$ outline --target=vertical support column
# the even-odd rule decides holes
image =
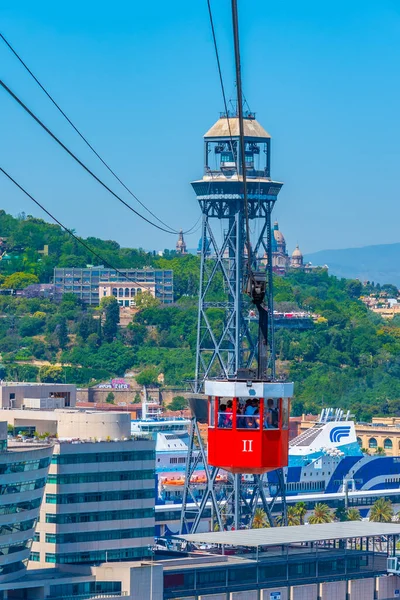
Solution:
[[[203,300],[204,274],[204,263],[206,259],[207,249],[207,227],[208,217],[206,213],[203,213],[202,220],[202,233],[200,274],[199,297],[198,314],[197,333],[196,356],[195,379],[195,392],[200,394],[203,383],[201,375],[200,363],[201,361],[201,340],[202,322]]]
[[[274,329],[274,314],[273,291],[273,276],[272,253],[272,243],[271,238],[272,234],[271,223],[271,214],[273,205],[270,201],[267,206],[267,212],[266,216],[267,224],[267,258],[268,262],[267,267],[267,286],[269,321],[269,349],[270,353],[269,360],[271,377],[274,379],[276,374],[275,371],[275,352]]]
[[[234,477],[234,508],[233,523],[236,530],[240,529],[241,517],[241,498],[240,494],[241,480],[242,474],[234,474],[233,479]]]

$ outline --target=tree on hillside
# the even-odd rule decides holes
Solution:
[[[174,411],[180,411],[185,409],[188,405],[187,400],[182,396],[177,395],[173,398],[171,402],[168,406],[168,409]]]
[[[107,395],[106,400],[107,403],[114,404],[115,396],[113,392],[109,392]]]
[[[67,323],[66,318],[62,317],[57,325],[55,331],[59,347],[62,349],[66,348],[69,342]]]
[[[154,367],[146,367],[140,374],[136,376],[136,380],[138,384],[142,386],[147,387],[153,386],[158,384],[158,370]]]
[[[1,288],[10,289],[23,289],[32,284],[39,283],[39,280],[37,276],[33,274],[24,272],[15,272],[5,278]]]
[[[39,380],[44,383],[62,383],[64,380],[64,375],[62,367],[51,365],[47,366],[42,366],[39,371]]]
[[[120,319],[119,310],[119,306],[117,301],[114,296],[102,298],[101,302],[100,307],[104,312],[105,320],[102,331],[105,341],[110,342],[117,336],[118,330],[118,326]]]
[[[144,291],[144,292],[137,294],[135,300],[135,307],[140,310],[144,310],[150,308],[154,308],[159,307],[161,303],[159,299],[154,297],[150,292]]]
[[[359,298],[362,292],[363,288],[363,286],[361,282],[357,280],[348,280],[346,283],[346,290],[349,296],[353,298]]]

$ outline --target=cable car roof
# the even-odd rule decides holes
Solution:
[[[349,521],[347,522],[335,522],[323,524],[280,527],[258,529],[238,530],[222,532],[213,532],[181,535],[175,536],[193,543],[253,547],[284,545],[303,542],[313,542],[338,539],[345,539],[361,537],[369,537],[395,534],[400,535],[400,523],[383,523],[364,521]]]

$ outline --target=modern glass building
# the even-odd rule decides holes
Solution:
[[[50,444],[28,443],[7,442],[7,422],[0,422],[0,584],[19,578],[23,575],[27,566],[44,491],[53,448]]]
[[[75,422],[76,438],[64,436],[61,422],[57,423],[59,439],[55,443],[44,496],[30,558],[41,567],[72,564],[94,564],[142,559],[149,556],[149,548],[154,543],[155,521],[154,513],[155,495],[155,445],[152,439],[128,439],[131,415],[118,413],[106,414],[94,411],[80,413],[76,416],[87,426],[88,433],[98,438],[79,435],[79,422]],[[102,427],[109,435],[104,436],[96,428]],[[60,419],[69,419],[66,411]],[[107,419],[113,419],[113,423],[107,423]]]
[[[124,283],[136,282],[143,285],[143,289],[154,286],[155,297],[165,304],[169,304],[173,302],[173,270],[147,269],[121,269],[118,273],[114,270],[100,266],[94,266],[83,268],[54,268],[54,275],[55,297],[59,298],[66,293],[74,293],[87,304],[95,305],[99,305],[99,286],[100,282],[110,282],[115,283],[117,289],[126,287]]]

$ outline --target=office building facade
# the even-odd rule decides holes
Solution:
[[[114,283],[116,289],[125,289],[125,283],[134,283],[135,293],[142,285],[144,290],[154,290],[154,296],[164,304],[170,304],[174,301],[173,290],[173,270],[149,269],[121,269],[117,274],[115,270],[99,266],[82,268],[54,268],[54,282],[56,299],[60,299],[64,293],[73,293],[86,303],[92,305],[98,305],[101,295],[100,284]],[[131,293],[125,300],[131,300]]]
[[[52,445],[35,443],[30,446],[26,443],[7,442],[7,422],[1,421],[0,426],[0,584],[6,583],[22,576],[25,572],[28,562],[45,486],[52,453]]]

